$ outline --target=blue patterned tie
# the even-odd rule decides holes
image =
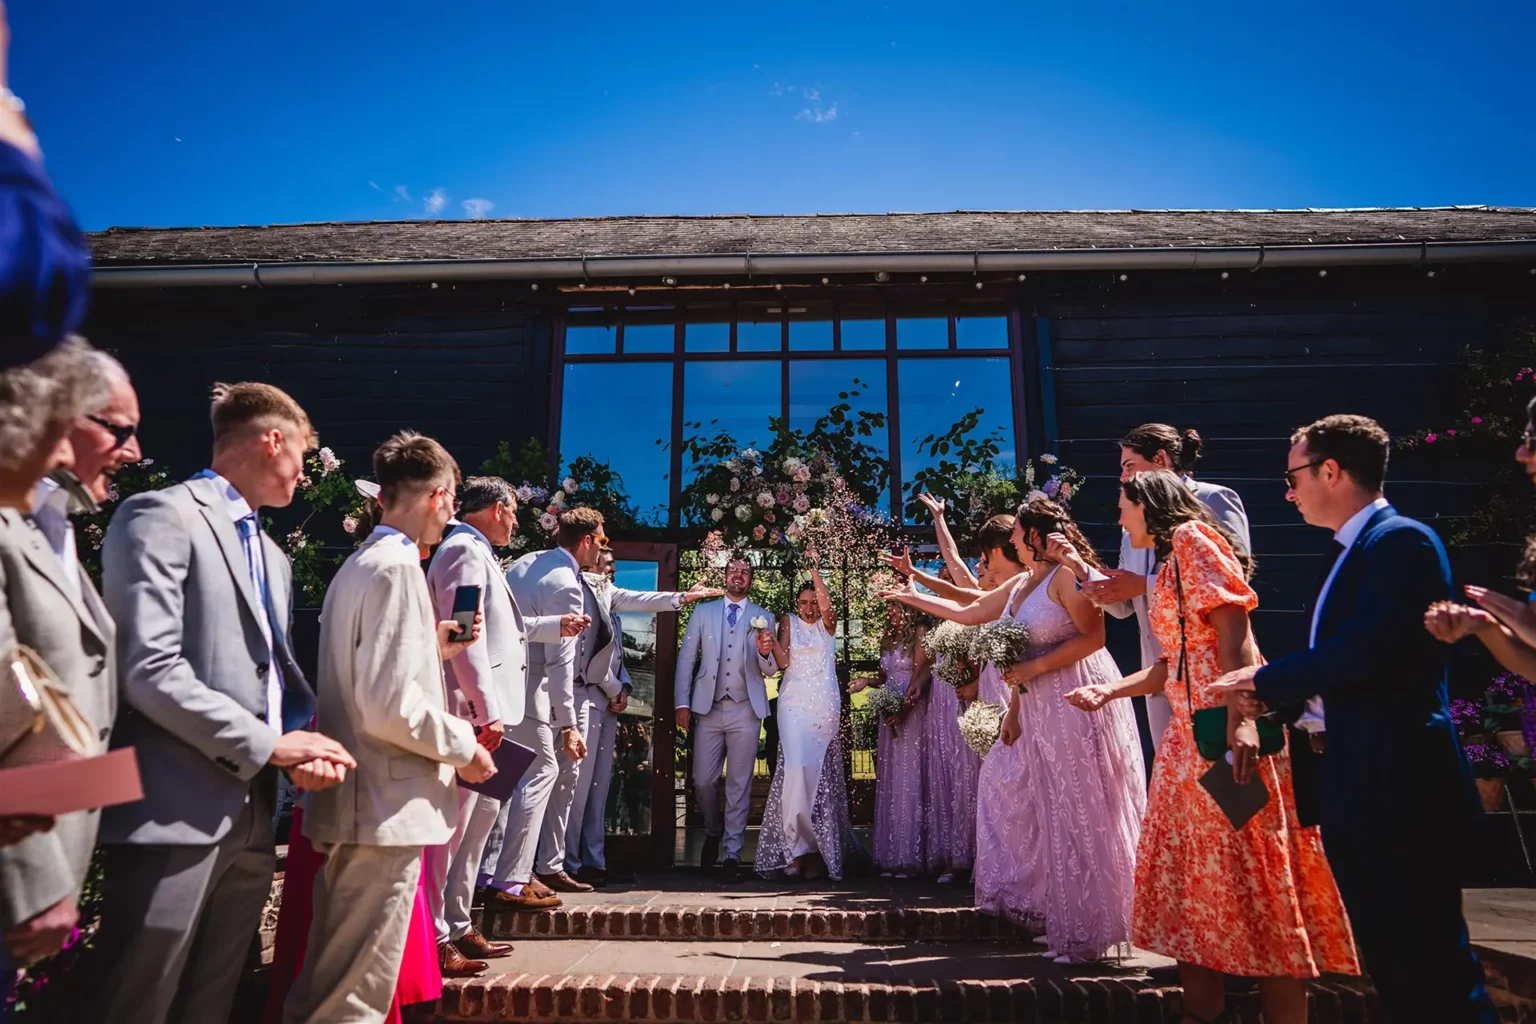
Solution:
[[[729,625],[732,629],[736,626],[740,609],[739,605],[733,604],[729,606],[727,620]]]

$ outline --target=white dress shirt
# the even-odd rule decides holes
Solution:
[[[80,568],[73,525],[69,518],[69,492],[52,479],[44,478],[37,485],[32,517],[62,565],[64,581],[76,599],[81,599]]]
[[[248,535],[240,530],[241,522],[255,516],[255,512],[241,493],[226,478],[208,468],[198,475],[212,480],[224,501],[226,512],[240,533],[255,596],[265,613],[256,616],[260,628],[267,643],[269,653],[266,684],[267,698],[266,722],[281,733],[283,729],[282,710],[283,685],[270,616],[272,612],[267,584],[267,572],[262,534],[258,516],[255,530]]]
[[[1354,544],[1370,519],[1381,509],[1388,507],[1389,503],[1384,497],[1379,497],[1352,516],[1335,534],[1335,541],[1342,549],[1337,555],[1334,563],[1317,597],[1311,622],[1308,645],[1315,648],[1321,612],[1335,578]],[[1307,702],[1307,709],[1296,721],[1296,726],[1310,733],[1325,732],[1325,721],[1322,697],[1314,697]]]

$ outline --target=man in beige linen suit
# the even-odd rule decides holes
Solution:
[[[371,536],[346,561],[329,587],[322,612],[319,666],[319,728],[354,752],[358,765],[337,788],[308,796],[303,831],[327,858],[316,883],[305,965],[284,1009],[287,1023],[384,1022],[394,993],[419,877],[423,848],[449,842],[458,816],[453,769],[469,782],[484,781],[496,771],[488,751],[477,742],[472,724],[448,712],[442,661],[464,650],[439,623],[420,563],[418,545],[438,543],[452,514],[459,473],[456,463],[437,442],[407,430],[386,441],[373,455],[383,517]]]

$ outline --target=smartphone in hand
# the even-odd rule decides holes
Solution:
[[[471,632],[475,618],[479,611],[481,591],[480,586],[461,586],[456,588],[451,618],[459,625],[453,639],[458,640],[467,639]]]

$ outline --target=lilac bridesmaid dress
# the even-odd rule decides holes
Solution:
[[[953,687],[936,678],[929,688],[926,715],[925,781],[927,796],[925,803],[925,827],[927,838],[925,865],[929,872],[946,873],[971,870],[975,859],[978,779],[983,760],[962,739],[957,720],[962,707]]]
[[[911,710],[895,732],[881,723],[877,742],[874,859],[876,868],[883,873],[918,874],[926,864],[926,852],[924,754],[927,736],[928,701],[922,700]],[[881,661],[885,689],[904,696],[911,683],[913,671],[913,653],[905,648],[883,652]]]

